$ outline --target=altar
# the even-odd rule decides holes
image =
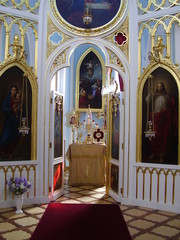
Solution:
[[[69,145],[68,152],[67,150],[66,156],[69,161],[69,185],[86,185],[101,186],[105,184],[105,169],[106,149],[106,145],[104,144],[80,144],[74,143]]]

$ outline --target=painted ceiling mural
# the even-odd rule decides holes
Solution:
[[[88,24],[84,24],[83,21],[83,17],[85,6],[85,0],[56,0],[56,5],[59,12],[62,18],[70,24],[76,27],[81,28],[89,29],[103,27],[101,26],[105,25],[111,21],[116,15],[121,5],[121,0],[86,0],[86,6],[91,9],[92,21],[92,23]]]

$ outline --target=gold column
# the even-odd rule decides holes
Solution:
[[[141,40],[139,37],[138,42],[138,79],[141,75]]]
[[[9,53],[9,42],[10,32],[8,31],[6,31],[5,44],[5,59],[6,59]]]
[[[171,57],[170,43],[170,33],[168,32],[166,33],[167,47],[167,54],[166,52],[167,56],[167,57]]]
[[[38,52],[38,37],[36,33],[35,38],[35,53],[34,66],[35,75],[37,75],[37,66]]]

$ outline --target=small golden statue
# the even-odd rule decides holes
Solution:
[[[164,47],[165,49],[166,47],[167,46],[163,45],[163,40],[161,35],[158,35],[156,44],[153,48],[154,55],[157,60],[159,60],[162,55],[164,51]]]
[[[22,58],[27,59],[28,55],[26,50],[23,50],[23,46],[20,43],[19,35],[17,34],[15,34],[13,39],[14,41],[14,43],[9,45],[9,48],[12,47],[13,57],[17,60],[21,60]]]

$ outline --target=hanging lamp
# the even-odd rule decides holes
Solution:
[[[30,128],[28,126],[29,122],[28,121],[28,95],[27,84],[28,78],[27,80],[27,75],[24,74],[23,76],[22,91],[21,105],[20,114],[20,118],[19,133],[22,133],[23,137],[24,136],[29,133]],[[23,111],[24,109],[24,100],[25,102],[25,111]]]
[[[82,17],[83,19],[83,23],[87,25],[92,23],[92,19],[93,17],[91,13],[91,0],[87,1],[89,2],[87,4],[86,0],[84,2],[84,15]]]
[[[150,139],[148,140],[151,141],[153,136],[154,137],[155,137],[155,133],[156,133],[154,130],[154,98],[153,94],[154,96],[153,85],[153,76],[151,75],[149,75],[148,80],[148,89],[147,104],[147,108],[146,125],[146,131],[143,133],[145,133],[145,137]],[[151,110],[152,114],[151,115],[151,119],[149,119],[150,102],[151,100]]]

